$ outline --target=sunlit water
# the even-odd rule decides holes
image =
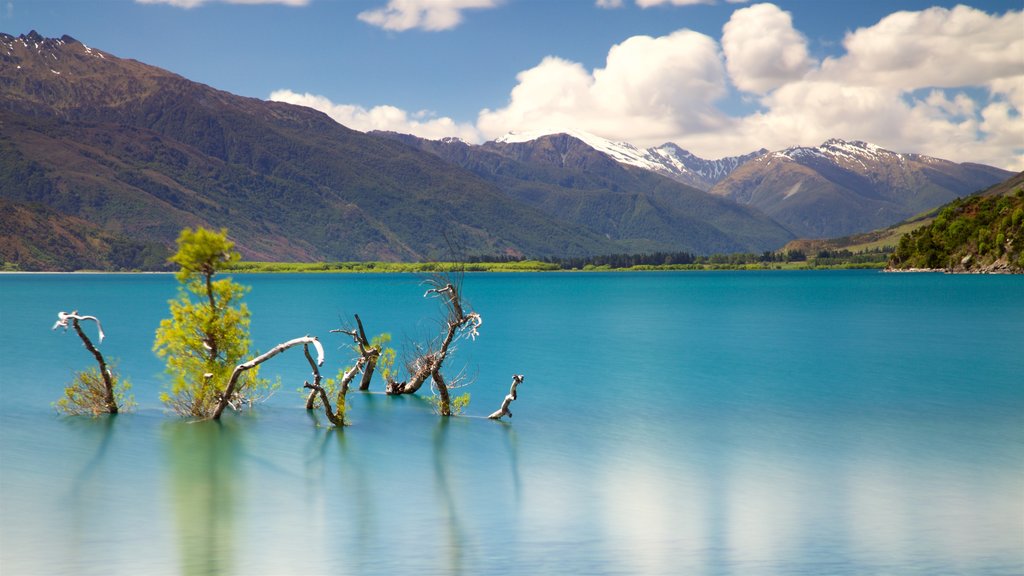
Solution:
[[[422,397],[352,394],[349,428],[338,432],[305,411],[299,389],[309,370],[300,351],[290,351],[264,365],[263,375],[281,376],[281,390],[265,404],[217,423],[182,421],[161,409],[162,365],[152,352],[153,333],[177,287],[169,275],[5,275],[0,280],[0,570],[5,574],[1024,574],[1024,278],[881,274],[873,272],[751,273],[469,275],[464,294],[485,319],[478,340],[461,342],[450,368],[474,379],[469,416],[442,421]],[[437,332],[437,311],[411,276],[243,275],[257,349],[310,333],[327,342],[329,376],[351,359],[343,339],[328,332],[358,312],[371,332],[391,331],[399,348]],[[108,336],[101,349],[133,383],[139,410],[112,418],[61,418],[51,408],[73,373],[93,362],[74,334],[49,331],[58,311],[75,309],[101,317]],[[509,423],[486,420],[507,391],[513,372],[526,374]]]

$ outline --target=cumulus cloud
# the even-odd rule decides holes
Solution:
[[[619,8],[623,6],[623,0],[596,0],[596,6],[602,8],[606,8],[610,9],[615,8]]]
[[[982,85],[997,79],[1020,75],[1024,70],[1024,18],[1019,10],[995,17],[977,9],[961,5],[951,9],[931,8],[916,12],[898,12],[884,18],[878,24],[848,33],[843,43],[847,53],[838,58],[828,59],[822,65],[822,76],[851,83],[886,86],[909,90],[924,87],[953,87],[969,85]]]
[[[648,147],[670,140],[707,158],[745,153],[763,146],[774,150],[796,145],[815,145],[834,137],[866,140],[897,151],[922,153],[958,161],[973,161],[1024,171],[1024,43],[1015,32],[1024,29],[1022,12],[993,15],[964,7],[895,13],[870,26],[847,33],[844,53],[817,64],[809,55],[807,39],[796,29],[789,14],[768,3],[737,9],[723,29],[721,41],[687,29],[659,38],[636,36],[610,48],[605,66],[591,71],[578,63],[552,56],[518,75],[506,107],[481,110],[476,125],[483,137],[494,138],[510,131],[576,129]],[[727,116],[718,104],[729,93],[726,72],[733,85],[753,96],[757,111],[741,116]]]
[[[145,4],[166,4],[183,8],[194,8],[212,2],[219,2],[233,4],[247,4],[251,5],[260,4],[279,4],[291,6],[304,6],[308,4],[310,0],[134,0],[138,3]]]
[[[447,117],[439,117],[427,111],[411,113],[391,105],[380,105],[368,109],[360,106],[348,104],[336,104],[326,97],[307,93],[299,93],[286,89],[271,92],[269,100],[304,106],[318,110],[326,114],[339,123],[347,127],[364,132],[374,130],[391,131],[415,135],[423,138],[432,139],[454,136],[470,142],[476,142],[480,140],[478,132],[471,124],[459,123]]]
[[[737,10],[723,28],[722,47],[730,76],[736,87],[749,92],[763,93],[778,87],[790,81],[802,78],[813,66],[804,36],[794,29],[790,14],[771,4],[759,4]]]
[[[517,131],[557,128],[586,130],[607,137],[629,136],[633,141],[653,141],[688,130],[705,131],[721,128],[726,118],[714,108],[713,102],[726,94],[725,75],[716,41],[706,36],[689,30],[681,30],[663,37],[635,36],[609,49],[605,67],[590,72],[581,64],[555,57],[547,57],[538,65],[519,74],[507,107],[495,110],[484,109],[479,115],[477,125],[484,137],[493,138],[512,130]]]
[[[387,30],[404,31],[416,28],[431,31],[447,30],[458,26],[462,20],[462,11],[469,9],[477,9],[492,8],[498,5],[499,0],[390,0],[385,7],[361,12],[357,18],[367,23]]]
[[[1024,42],[1018,32],[1024,28],[1022,12],[1010,12],[998,17],[963,5],[952,9],[932,8],[917,12],[901,12],[890,15],[874,25],[848,33],[844,41],[845,54],[825,60],[819,68],[811,68],[802,77],[786,81],[761,97],[762,110],[741,120],[739,133],[770,148],[797,144],[814,144],[831,137],[864,139],[900,151],[912,151],[960,161],[977,161],[1017,170],[1024,170],[1024,60]],[[732,77],[737,86],[751,88],[742,75]],[[770,82],[758,87],[771,90]]]

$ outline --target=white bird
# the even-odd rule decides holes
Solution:
[[[99,336],[99,344],[101,344],[105,337],[101,324],[97,317],[93,316],[84,316],[78,315],[77,311],[73,311],[70,313],[66,313],[62,311],[58,313],[58,319],[52,328],[52,330],[62,327],[67,330],[69,326],[69,320],[74,319],[81,321],[90,320],[96,323]]]

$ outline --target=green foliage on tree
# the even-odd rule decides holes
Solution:
[[[250,312],[241,300],[248,289],[229,278],[214,280],[215,275],[240,257],[223,229],[219,232],[199,228],[182,230],[177,241],[178,250],[169,260],[181,267],[175,276],[181,284],[178,296],[169,302],[171,318],[162,320],[156,332],[154,351],[165,360],[170,378],[169,389],[161,394],[161,400],[173,411],[184,416],[209,417],[216,407],[220,392],[228,381],[235,366],[243,361],[249,353],[250,340],[249,336]],[[244,381],[231,400],[233,405],[262,396],[270,385],[257,377],[258,367],[244,374]]]
[[[92,367],[86,370],[77,372],[72,382],[64,389],[64,396],[54,403],[55,410],[68,415],[87,415],[96,416],[110,412],[107,402],[107,393],[105,381],[97,367]],[[109,375],[113,385],[113,393],[114,401],[121,411],[131,410],[135,405],[134,399],[128,394],[131,386],[127,380],[118,376],[115,372],[111,371]]]
[[[96,316],[79,315],[76,309],[69,314],[62,311],[57,314],[58,319],[52,329],[63,328],[66,332],[70,327],[78,335],[84,346],[94,357],[98,367],[76,373],[73,382],[64,389],[64,397],[55,402],[54,407],[60,412],[70,415],[90,415],[97,416],[104,413],[116,414],[121,410],[130,410],[136,405],[132,397],[128,396],[130,385],[128,381],[117,376],[102,354],[82,329],[79,321],[90,321],[96,324],[100,345],[105,337],[100,321]]]
[[[1018,193],[990,196],[973,196],[956,200],[944,207],[932,223],[903,236],[890,260],[890,267],[899,269],[916,268],[971,270],[997,265],[1013,271],[1020,271],[1024,266],[1024,194]]]
[[[395,375],[394,366],[396,358],[396,353],[395,349],[387,345],[392,340],[391,333],[381,333],[374,337],[370,342],[370,349],[376,349],[379,353],[376,362],[376,369],[380,370],[381,377],[386,382]]]

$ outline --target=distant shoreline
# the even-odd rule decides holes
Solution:
[[[519,272],[546,273],[638,272],[774,271],[816,271],[861,269],[884,271],[884,265],[860,264],[818,265],[804,262],[774,263],[762,265],[750,264],[733,265],[729,264],[694,264],[657,266],[645,265],[626,267],[594,266],[590,265],[580,268],[566,269],[544,263],[534,266],[517,263],[357,263],[288,263],[244,262],[237,266],[224,270],[222,274],[247,274],[254,273],[267,274],[303,273],[318,274],[395,274],[410,273],[414,274],[456,272],[485,273],[514,273]],[[128,271],[78,270],[74,271],[0,271],[0,275],[81,274],[133,274],[164,275],[175,274],[170,271]],[[921,272],[942,270],[913,270]]]

